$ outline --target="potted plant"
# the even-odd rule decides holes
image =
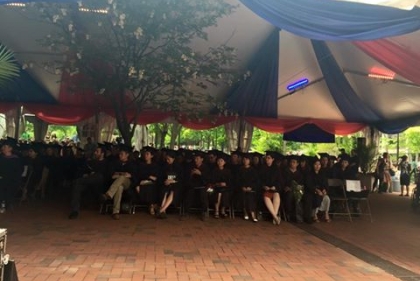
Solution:
[[[357,155],[359,159],[359,164],[361,172],[358,176],[361,181],[362,185],[371,190],[373,183],[375,178],[374,173],[376,167],[376,163],[377,147],[373,143],[368,145],[359,145],[356,150]]]

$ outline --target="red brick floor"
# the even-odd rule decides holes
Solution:
[[[193,217],[186,221],[179,221],[177,215],[170,215],[167,220],[157,220],[142,212],[131,215],[122,215],[120,221],[112,221],[108,215],[99,215],[96,210],[84,210],[78,220],[67,220],[68,210],[65,205],[42,203],[44,204],[19,206],[14,213],[0,214],[0,228],[8,228],[7,251],[16,261],[20,281],[118,281],[141,280],[212,280],[235,281],[268,280],[337,281],[352,280],[400,280],[381,269],[365,262],[289,223],[274,226],[268,222],[250,223],[239,218],[219,220],[211,219],[204,223]],[[380,195],[374,194],[371,198],[374,215],[373,224],[362,218],[351,223],[339,218],[329,224],[320,222],[315,227],[361,247],[397,264],[420,273],[420,243],[417,238],[420,225],[420,214],[411,213],[408,206],[408,199],[386,194]]]
[[[336,219],[332,224],[318,224],[314,226],[320,230],[358,246],[369,252],[374,253],[382,258],[402,267],[414,272],[420,275],[420,212],[413,212],[410,206],[410,197],[398,197],[399,193],[391,194],[371,194],[370,199],[373,216],[373,224],[366,217],[362,218],[355,218],[353,223],[348,222],[343,219]]]

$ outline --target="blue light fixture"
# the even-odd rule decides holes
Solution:
[[[288,85],[287,88],[288,91],[294,91],[298,89],[298,88],[302,88],[303,87],[309,83],[309,80],[306,78],[299,80]]]

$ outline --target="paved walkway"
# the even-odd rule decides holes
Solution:
[[[365,218],[358,218],[352,223],[337,218],[333,222],[300,227],[286,222],[277,227],[266,221],[255,224],[238,218],[234,220],[224,219],[216,220],[211,218],[205,223],[194,217],[181,222],[176,215],[169,215],[168,220],[157,220],[142,212],[131,215],[122,215],[120,221],[112,221],[108,215],[99,215],[97,210],[84,210],[79,220],[67,220],[68,210],[66,206],[48,203],[20,206],[12,213],[0,215],[0,228],[8,228],[7,251],[16,261],[20,281],[112,281],[145,280],[212,280],[235,281],[270,280],[334,281],[357,280],[417,280],[416,273],[420,273],[420,244],[417,238],[420,226],[420,214],[411,213],[407,197],[402,198],[392,194],[372,194],[371,199],[375,222],[371,223]],[[394,265],[403,267],[413,272],[402,276],[383,268],[361,256],[357,257],[341,249],[339,245],[323,241],[328,235],[368,253],[372,253]],[[310,233],[326,234],[322,237]]]
[[[414,212],[411,210],[409,197],[399,197],[397,192],[393,194],[371,194],[370,199],[373,215],[374,222],[371,224],[367,218],[356,218],[354,222],[350,223],[342,219],[336,219],[333,223],[329,224],[315,225],[316,228],[326,233],[350,243],[393,263],[394,264],[420,275],[420,212]]]

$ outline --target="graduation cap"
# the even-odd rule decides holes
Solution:
[[[216,156],[220,154],[220,153],[224,153],[223,152],[216,149],[211,149],[213,150],[208,150],[207,155],[212,155]]]
[[[308,156],[307,156],[303,154],[301,156],[300,154],[299,161],[300,162],[306,162],[304,161],[308,162]]]
[[[234,150],[236,151],[231,151],[230,155],[232,156],[233,155],[241,156],[242,153],[238,150]]]
[[[259,157],[260,158],[264,156],[264,155],[258,152],[251,152],[250,154],[254,157]]]
[[[194,150],[192,153],[192,156],[195,157],[199,156],[199,157],[203,158],[205,157],[205,153],[202,151],[198,150]]]
[[[330,154],[329,159],[335,161],[338,159],[336,156],[332,155],[331,156]]]
[[[226,161],[230,158],[230,155],[227,154],[221,151],[219,151],[219,153],[217,155],[217,159],[222,159]]]
[[[341,161],[350,161],[350,156],[347,154],[343,154],[340,158]]]
[[[104,142],[103,144],[105,148],[109,150],[113,147],[114,147],[114,144],[110,142]]]
[[[103,143],[97,143],[97,147],[100,148],[106,149],[106,145]]]
[[[6,138],[6,139],[1,142],[2,147],[4,145],[6,145],[14,148],[15,147],[17,146],[17,140],[13,138],[9,137]]]
[[[307,156],[307,160],[310,165],[313,165],[316,161],[320,161],[320,158],[316,156]]]
[[[327,153],[318,153],[318,155],[322,158],[327,157],[325,158],[329,158],[329,154]]]
[[[174,150],[170,149],[165,149],[166,156],[172,158],[176,158],[178,154],[178,152]]]
[[[19,144],[19,147],[20,151],[26,151],[30,149],[32,145],[27,143],[23,143]]]
[[[119,151],[123,151],[127,153],[131,153],[133,149],[131,146],[124,144],[120,144],[118,145]]]
[[[145,146],[143,147],[142,147],[141,151],[142,153],[149,152],[153,154],[157,152],[157,149],[151,146]]]
[[[293,160],[295,160],[299,162],[300,157],[297,155],[288,155],[287,158],[289,162]]]
[[[181,148],[179,149],[178,149],[177,153],[178,153],[183,156],[186,160],[191,159],[193,156],[193,151],[187,149]]]
[[[245,152],[246,153],[241,153],[242,158],[251,159],[252,159],[253,155],[253,153],[249,153]]]
[[[27,149],[29,150],[30,149],[36,152],[37,153],[38,153],[42,150],[41,149],[45,148],[45,144],[41,142],[34,142],[29,145],[28,145]],[[22,145],[21,148],[22,150]]]
[[[264,155],[269,156],[275,159],[279,159],[283,157],[283,155],[280,155],[282,154],[276,151],[267,151],[265,152],[266,154]]]

